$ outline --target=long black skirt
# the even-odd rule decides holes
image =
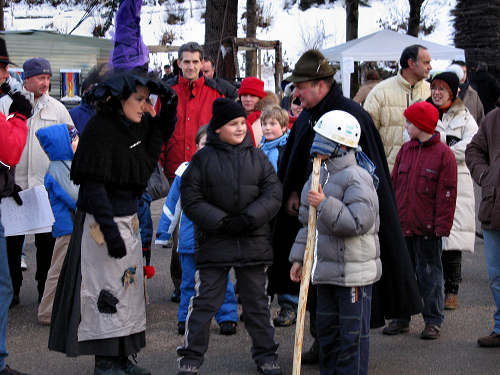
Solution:
[[[81,317],[80,313],[81,259],[81,240],[86,212],[77,211],[74,220],[74,228],[59,278],[52,311],[50,332],[48,346],[50,350],[61,352],[70,357],[81,355],[118,356],[127,356],[138,353],[145,345],[145,331],[121,337],[78,342],[77,333]]]

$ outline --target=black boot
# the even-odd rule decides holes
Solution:
[[[135,358],[135,355],[132,356],[133,360],[132,362],[128,357],[121,357],[121,368],[124,373],[130,375],[151,375],[151,372],[148,370],[139,366],[137,366],[137,362]]]
[[[302,364],[306,364],[310,365],[319,363],[319,344],[317,340],[315,339],[310,349],[302,354],[302,361],[301,359]]]
[[[122,372],[121,366],[120,357],[111,357],[95,356],[95,366],[94,375],[127,375],[123,370]]]

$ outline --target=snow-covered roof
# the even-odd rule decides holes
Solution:
[[[388,30],[382,30],[357,39],[352,40],[340,45],[324,49],[322,52],[328,60],[341,62],[344,58],[351,58],[355,61],[399,61],[401,53],[405,47],[415,44],[419,44],[427,47],[432,59],[459,59],[464,60],[464,50],[450,46],[435,43],[408,35]]]

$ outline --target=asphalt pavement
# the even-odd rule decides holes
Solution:
[[[478,237],[474,254],[463,253],[463,279],[459,293],[459,308],[454,311],[446,311],[440,339],[433,341],[421,340],[419,336],[424,325],[420,316],[413,317],[409,333],[391,337],[383,335],[381,329],[371,330],[369,375],[388,375],[405,374],[409,375],[434,374],[445,375],[478,374],[500,374],[500,348],[487,349],[477,347],[477,337],[489,334],[493,326],[494,303],[489,289],[485,267],[483,242]],[[49,327],[39,325],[36,318],[37,306],[37,294],[34,277],[35,271],[35,249],[32,237],[28,237],[26,248],[28,260],[28,269],[25,273],[20,298],[22,303],[10,310],[7,335],[8,363],[11,367],[27,373],[44,375],[93,374],[94,357],[69,358],[59,353],[49,351],[47,347]],[[147,307],[147,346],[137,357],[139,364],[151,370],[153,374],[176,374],[176,347],[182,343],[182,337],[177,334],[177,304],[170,302],[169,297],[173,289],[169,273],[170,249],[154,245],[152,259],[157,274],[147,284],[150,303]],[[221,336],[214,321],[211,330],[210,346],[199,374],[258,374],[250,355],[251,342],[242,322],[237,325],[238,333],[233,336]],[[280,344],[278,352],[283,374],[292,374],[292,368],[295,326],[276,329],[276,341]],[[302,366],[301,375],[320,374],[317,366]],[[153,202],[153,216],[157,222],[162,202]],[[306,333],[303,347],[309,347],[312,341],[308,331],[308,317],[306,317]],[[277,314],[278,306],[273,302],[272,313]]]

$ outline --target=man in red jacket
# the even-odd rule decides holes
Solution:
[[[2,94],[9,94],[13,101],[10,107],[10,114],[7,118],[0,112],[0,200],[4,197],[13,196],[17,204],[22,204],[22,201],[17,193],[20,189],[14,182],[15,166],[19,161],[26,142],[28,130],[26,123],[27,118],[31,115],[32,107],[29,101],[18,92],[12,94],[9,85],[5,83],[9,76],[8,70],[9,58],[7,52],[5,41],[0,38],[0,89]],[[1,210],[0,213],[0,375],[22,375],[21,373],[10,368],[6,365],[4,360],[7,356],[6,345],[6,334],[8,311],[13,295],[12,281],[10,276],[4,231],[1,221]]]
[[[215,99],[223,96],[215,81],[211,79],[207,79],[200,73],[202,65],[203,53],[202,47],[198,44],[194,42],[188,42],[180,47],[178,54],[178,63],[181,74],[166,82],[176,91],[178,96],[177,117],[177,122],[175,130],[172,136],[165,147],[164,162],[165,172],[170,180],[175,177],[175,171],[180,164],[186,161],[190,161],[196,151],[195,136],[199,127],[208,123],[211,117],[211,112],[212,104]]]
[[[391,176],[395,192],[399,218],[408,249],[413,258],[420,292],[424,305],[422,313],[425,323],[425,328],[421,335],[421,339],[437,339],[440,335],[440,328],[444,318],[443,312],[444,304],[443,271],[441,260],[442,250],[442,237],[449,236],[454,216],[457,192],[457,167],[454,154],[446,144],[440,141],[440,134],[434,131],[439,118],[438,110],[429,102],[417,102],[403,111],[407,122],[406,128],[411,140],[403,144],[397,156]],[[410,317],[395,320],[389,324],[398,325],[399,332],[408,332]]]
[[[218,86],[216,81],[212,79],[206,79],[200,72],[202,67],[203,51],[202,47],[194,42],[188,42],[179,48],[177,61],[181,74],[165,82],[176,91],[178,96],[177,115],[177,123],[173,134],[165,146],[161,162],[171,184],[175,176],[175,172],[181,163],[190,161],[196,151],[195,136],[199,128],[208,123],[211,118],[212,104],[215,99],[224,96]],[[176,250],[177,240],[177,229],[172,238],[173,245],[170,269],[172,279],[175,289],[171,297],[172,302],[180,302],[180,290],[181,276],[180,264]]]

